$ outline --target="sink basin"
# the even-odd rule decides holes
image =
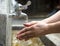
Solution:
[[[45,36],[41,36],[40,39],[45,46],[57,46]],[[12,26],[12,30],[14,31],[15,30],[20,30],[24,27],[22,26]]]

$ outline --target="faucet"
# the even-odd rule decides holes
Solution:
[[[12,15],[13,15],[13,16],[18,18],[21,17],[27,17],[27,14],[23,13],[22,10],[26,10],[27,9],[30,4],[31,6],[31,1],[30,0],[24,5],[21,4],[16,2],[17,1],[13,0],[13,3],[12,1],[14,8]]]

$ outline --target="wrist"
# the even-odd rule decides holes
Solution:
[[[48,34],[54,33],[54,27],[53,29],[54,23],[50,23],[48,24],[47,25],[45,30],[47,35]]]

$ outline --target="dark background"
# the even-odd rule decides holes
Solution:
[[[26,13],[30,16],[31,15],[35,16],[33,15],[42,14],[47,14],[48,13],[55,8],[55,5],[56,7],[59,2],[59,0],[30,0],[32,3],[27,10],[22,11]],[[25,3],[29,0],[16,0],[17,2],[23,4],[21,5],[27,4]]]

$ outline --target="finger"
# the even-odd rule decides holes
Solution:
[[[24,26],[28,27],[32,25],[36,24],[36,21],[32,21],[32,22],[25,23]]]
[[[17,35],[18,35],[25,32],[29,30],[29,28],[25,27],[27,28],[24,28],[17,33]]]
[[[29,35],[25,38],[25,42],[26,41],[34,37],[33,35]]]
[[[25,39],[27,35],[31,35],[32,32],[30,31],[28,31],[23,33],[19,35],[17,35],[18,40],[19,39]]]
[[[21,29],[17,34],[18,35],[24,32],[25,32],[25,28]]]
[[[26,27],[19,31],[20,32],[16,34],[18,35],[31,30],[33,29],[31,25],[30,27]]]

